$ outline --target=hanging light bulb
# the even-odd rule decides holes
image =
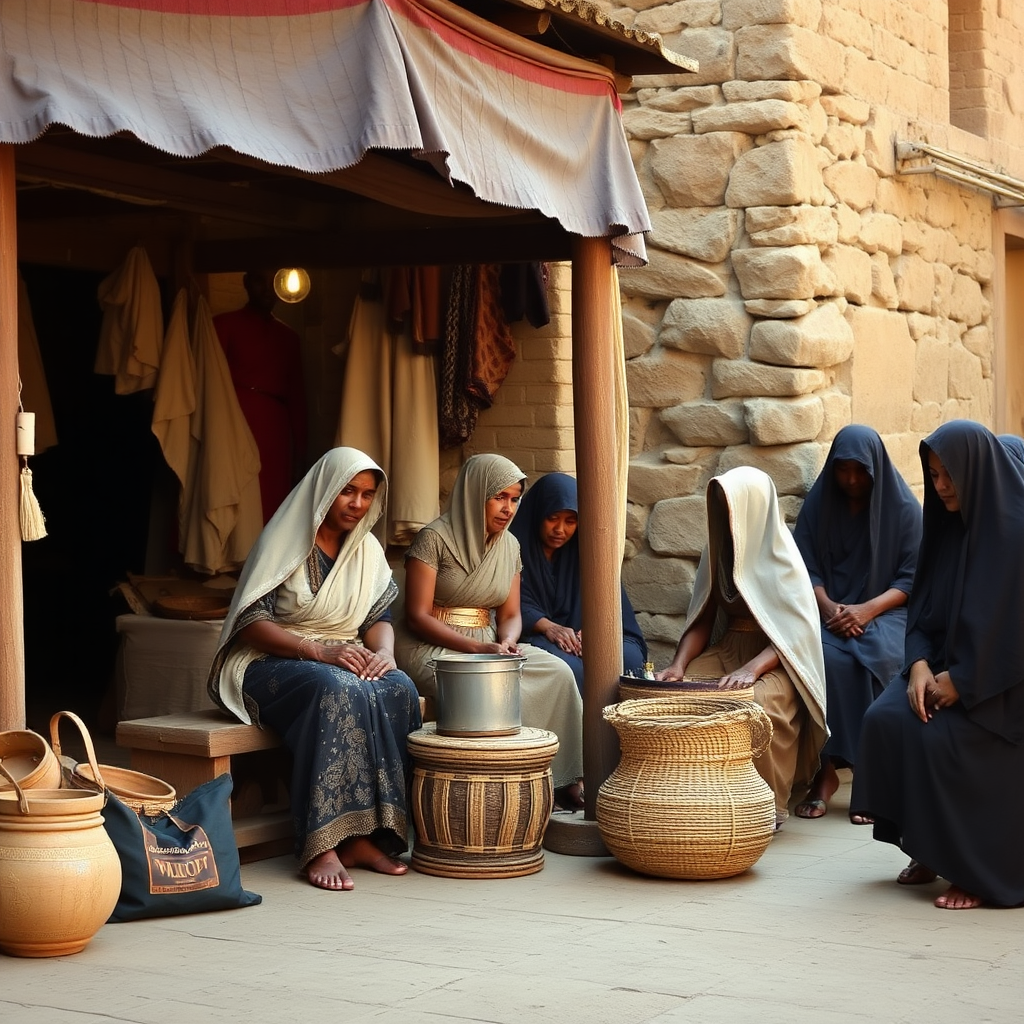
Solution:
[[[303,268],[284,268],[277,271],[275,275],[273,284],[275,293],[281,301],[292,303],[302,302],[308,295],[310,290],[310,279],[308,274]]]

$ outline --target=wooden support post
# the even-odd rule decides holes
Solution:
[[[609,238],[575,238],[572,267],[572,358],[575,442],[580,524],[579,536],[583,631],[586,654],[584,664],[584,731],[585,817],[594,820],[597,790],[618,762],[618,737],[602,718],[603,707],[617,701],[618,682],[622,669],[619,539],[616,445],[614,348],[612,342],[612,264]]]
[[[25,674],[21,537],[19,521],[19,462],[16,452],[15,426],[18,407],[17,244],[14,146],[0,143],[0,730],[20,729],[25,727]]]

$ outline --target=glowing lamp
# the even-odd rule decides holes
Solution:
[[[275,293],[280,300],[289,303],[297,303],[302,301],[308,296],[310,289],[310,279],[308,274],[303,268],[284,268],[277,271],[274,277],[273,285]]]

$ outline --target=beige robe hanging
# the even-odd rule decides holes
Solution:
[[[433,356],[416,354],[408,325],[398,334],[388,332],[384,302],[369,296],[369,282],[365,277],[350,320],[348,353],[340,417],[334,444],[363,450],[383,468],[391,484],[386,520],[386,543],[407,545],[419,530],[438,515],[439,448],[435,367]]]
[[[262,529],[262,509],[259,486],[260,461],[257,446],[239,405],[225,357],[219,343],[207,301],[200,296],[193,320],[192,351],[196,369],[196,407],[191,419],[191,448],[183,509],[179,522],[181,550],[187,564],[196,570],[212,574],[241,567]]]
[[[96,295],[104,312],[94,368],[95,373],[114,375],[116,394],[127,394],[154,387],[161,356],[164,328],[159,286],[145,250],[140,246],[131,250],[121,266],[101,282]]]
[[[184,490],[189,476],[189,461],[192,453],[191,420],[196,408],[196,368],[190,345],[188,325],[188,304],[187,291],[183,287],[176,297],[164,341],[161,365],[154,394],[152,429],[160,444],[165,460],[177,477],[182,489],[179,498],[179,517],[185,496]]]

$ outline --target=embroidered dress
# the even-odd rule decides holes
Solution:
[[[323,643],[357,643],[375,623],[388,620],[387,608],[398,593],[381,547],[369,531],[383,509],[385,485],[382,481],[370,510],[347,537],[335,562],[315,546],[316,531],[335,497],[352,478],[366,469],[381,473],[372,461],[354,449],[339,448],[327,453],[290,494],[265,529],[244,570],[223,630],[209,685],[212,698],[242,721],[268,725],[278,732],[294,757],[291,799],[300,867],[351,837],[368,836],[384,852],[393,854],[406,849],[408,831],[407,792],[410,769],[406,748],[406,735],[421,726],[418,693],[406,674],[395,669],[378,680],[365,680],[338,666],[264,654],[246,645],[237,635],[248,625],[267,618],[296,635]]]

